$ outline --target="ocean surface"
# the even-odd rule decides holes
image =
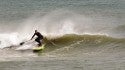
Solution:
[[[0,56],[0,70],[125,70],[125,1],[123,0],[0,0]],[[30,39],[36,29],[44,36],[43,44],[44,42],[46,45],[44,50],[39,52],[33,52],[32,47],[34,47],[37,43],[32,40],[31,42]],[[24,45],[18,45],[22,42],[25,42]]]

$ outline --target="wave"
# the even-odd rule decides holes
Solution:
[[[78,54],[79,52],[80,54],[86,52],[84,53],[97,52],[115,52],[124,51],[125,49],[124,50],[125,46],[124,47],[125,43],[125,39],[115,38],[109,37],[105,35],[83,35],[69,34],[65,34],[67,35],[63,35],[63,36],[51,39],[47,39],[46,37],[45,42],[47,43],[46,48],[44,51],[45,52],[47,52],[59,54],[59,53],[62,54],[69,54],[67,53],[71,54],[76,53]]]
[[[91,35],[85,34],[85,35],[69,34],[64,34],[66,35],[55,37],[51,37],[51,39],[49,35],[49,37],[44,37],[43,43],[46,43],[45,49],[42,52],[43,54],[47,55],[58,56],[59,55],[63,56],[61,55],[67,56],[65,55],[78,56],[76,55],[81,56],[83,54],[91,55],[91,54],[93,55],[105,53],[109,53],[114,54],[112,53],[116,54],[122,52],[124,53],[125,49],[125,39],[123,38],[115,38],[104,35]],[[31,52],[33,51],[26,48],[30,47],[34,47],[30,45],[35,44],[37,43],[35,42],[36,43],[28,42],[26,43],[28,44],[24,45],[21,47],[18,45],[14,47],[10,46],[11,48],[8,48],[0,49],[0,52],[5,52],[1,54],[3,54],[3,56],[7,56],[9,55],[10,57],[10,54],[7,53],[11,53],[16,54],[11,56],[13,57],[13,56],[15,57],[15,55],[21,56],[29,56],[31,55],[36,56]],[[15,50],[18,48],[24,49],[26,50]],[[27,45],[28,45],[28,47],[26,46]],[[41,54],[41,52],[39,53]],[[6,51],[7,50],[9,51]],[[22,52],[19,52],[20,51]],[[22,54],[23,52],[23,55]]]

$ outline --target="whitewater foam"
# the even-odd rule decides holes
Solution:
[[[1,43],[0,44],[0,48],[10,47],[8,46],[10,46],[19,44],[22,40],[19,35],[18,33],[2,33],[4,34],[0,34],[0,39]]]

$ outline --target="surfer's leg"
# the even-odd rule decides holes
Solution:
[[[39,38],[37,38],[34,40],[40,44],[37,45],[41,46],[41,43]]]
[[[37,45],[41,46],[41,44],[40,39],[38,42],[40,43]]]

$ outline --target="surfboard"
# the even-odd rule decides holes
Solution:
[[[35,47],[34,46],[33,51],[40,51],[45,49],[45,44],[41,45],[43,46]]]

